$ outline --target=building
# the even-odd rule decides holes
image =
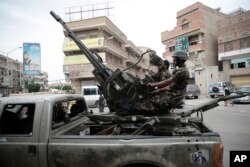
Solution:
[[[8,95],[11,93],[21,92],[24,85],[23,78],[23,68],[22,63],[17,61],[2,54],[0,54],[0,94]]]
[[[220,63],[219,64],[219,79],[226,81],[231,81],[235,86],[250,85],[250,11],[247,11],[241,8],[240,8],[235,11],[229,14],[229,17],[223,20],[218,21],[217,25],[218,33],[218,49],[219,55],[218,59]]]
[[[71,30],[75,31],[74,32],[86,46],[88,48],[98,53],[102,59],[103,63],[109,68],[113,70],[120,69],[124,69],[130,66],[136,62],[142,53],[142,51],[131,42],[127,38],[125,34],[118,28],[105,16],[75,21],[68,22],[67,24]],[[80,93],[81,87],[88,85],[96,85],[98,84],[92,73],[92,71],[95,69],[86,57],[80,50],[74,41],[73,41],[66,36],[63,45],[63,51],[65,55],[64,60],[64,65],[63,67],[66,79],[66,81],[71,81],[71,85],[76,91],[76,93]],[[142,59],[142,61],[135,66],[127,70],[127,72],[135,76],[139,77],[143,75],[147,66],[145,63],[146,59]],[[68,33],[65,31],[65,35]]]
[[[190,83],[196,83],[200,88],[202,94],[206,94],[210,83],[213,81],[218,81],[218,65],[217,32],[217,21],[224,19],[228,17],[227,15],[220,12],[220,9],[213,9],[198,2],[197,2],[177,12],[177,21],[176,26],[173,30],[167,31],[161,33],[161,40],[164,45],[166,49],[162,56],[172,62],[171,56],[175,50],[187,50],[189,54],[189,58],[186,64],[190,72]]]

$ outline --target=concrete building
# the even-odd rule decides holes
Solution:
[[[23,78],[23,68],[22,63],[17,61],[2,54],[0,54],[0,94],[8,95],[11,93],[21,92],[24,85]]]
[[[247,11],[241,8],[240,8],[230,14],[229,13],[229,18],[222,20],[217,23],[218,35],[218,46],[219,58],[218,56],[219,62],[219,80],[231,81],[235,86],[250,85],[250,11]]]
[[[220,9],[213,9],[198,2],[197,2],[177,12],[177,21],[176,26],[173,30],[167,31],[161,33],[161,40],[164,45],[166,49],[162,56],[172,62],[172,58],[171,57],[174,51],[179,50],[187,50],[189,54],[189,58],[186,64],[189,69],[191,78],[189,83],[196,83],[200,88],[202,94],[206,94],[209,84],[214,81],[218,81],[218,60],[217,37],[217,21],[224,19],[228,17],[227,15],[220,12]]]
[[[67,24],[75,33],[86,46],[88,48],[95,51],[100,55],[102,59],[104,64],[109,68],[113,70],[120,69],[124,69],[130,66],[135,63],[138,59],[142,52],[139,48],[135,46],[132,42],[128,40],[125,34],[110,21],[106,16],[82,20],[69,22]],[[70,39],[65,36],[65,40],[63,44],[63,51],[65,55],[64,60],[64,67],[63,67],[66,79],[66,81],[71,81],[71,85],[76,91],[76,93],[80,93],[81,87],[87,85],[96,85],[98,84],[93,75],[92,72],[94,68],[87,58],[82,53],[76,44]],[[144,59],[134,67],[130,68],[127,72],[131,73],[132,75],[140,77],[144,74],[147,67],[145,63],[146,59]]]

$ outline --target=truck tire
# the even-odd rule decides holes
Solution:
[[[214,95],[210,95],[211,98],[214,98],[216,96]]]

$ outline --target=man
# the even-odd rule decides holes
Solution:
[[[146,75],[144,80],[142,81],[147,82],[147,81],[152,82],[158,82],[166,79],[171,77],[171,73],[169,71],[169,66],[170,64],[168,60],[163,60],[153,52],[154,53],[149,55],[150,59],[150,65],[152,65],[158,68],[158,71],[157,72],[152,74],[151,71],[149,71],[150,75]]]
[[[104,107],[105,103],[104,100],[105,100],[103,95],[101,94],[100,94],[98,102],[99,108],[99,112],[104,112]]]
[[[185,65],[185,61],[189,58],[187,52],[183,51],[176,51],[173,55],[173,63],[176,68],[174,71],[172,76],[162,81],[155,83],[149,83],[148,86],[154,88],[153,97],[150,98],[143,101],[137,102],[133,108],[133,112],[147,114],[155,114],[169,112],[170,109],[178,106],[175,104],[179,104],[183,99],[186,91],[186,87],[188,83],[189,75],[189,73]]]

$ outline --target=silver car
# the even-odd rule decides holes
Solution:
[[[212,98],[214,98],[216,96],[224,96],[224,87],[227,87],[228,88],[230,92],[234,92],[235,86],[230,82],[226,82],[222,81],[220,82],[215,82],[211,83],[208,89],[208,95]]]
[[[250,96],[244,96],[246,97],[236,98],[238,99],[233,99],[233,103],[250,103]],[[236,92],[243,93],[250,93],[250,85],[244,85],[246,86],[242,86],[238,88]]]
[[[198,99],[199,95],[200,97],[200,93],[201,93],[199,88],[198,85],[194,84],[189,84],[188,86],[187,84],[186,93],[186,99],[188,98],[192,98],[195,97],[193,98]]]

